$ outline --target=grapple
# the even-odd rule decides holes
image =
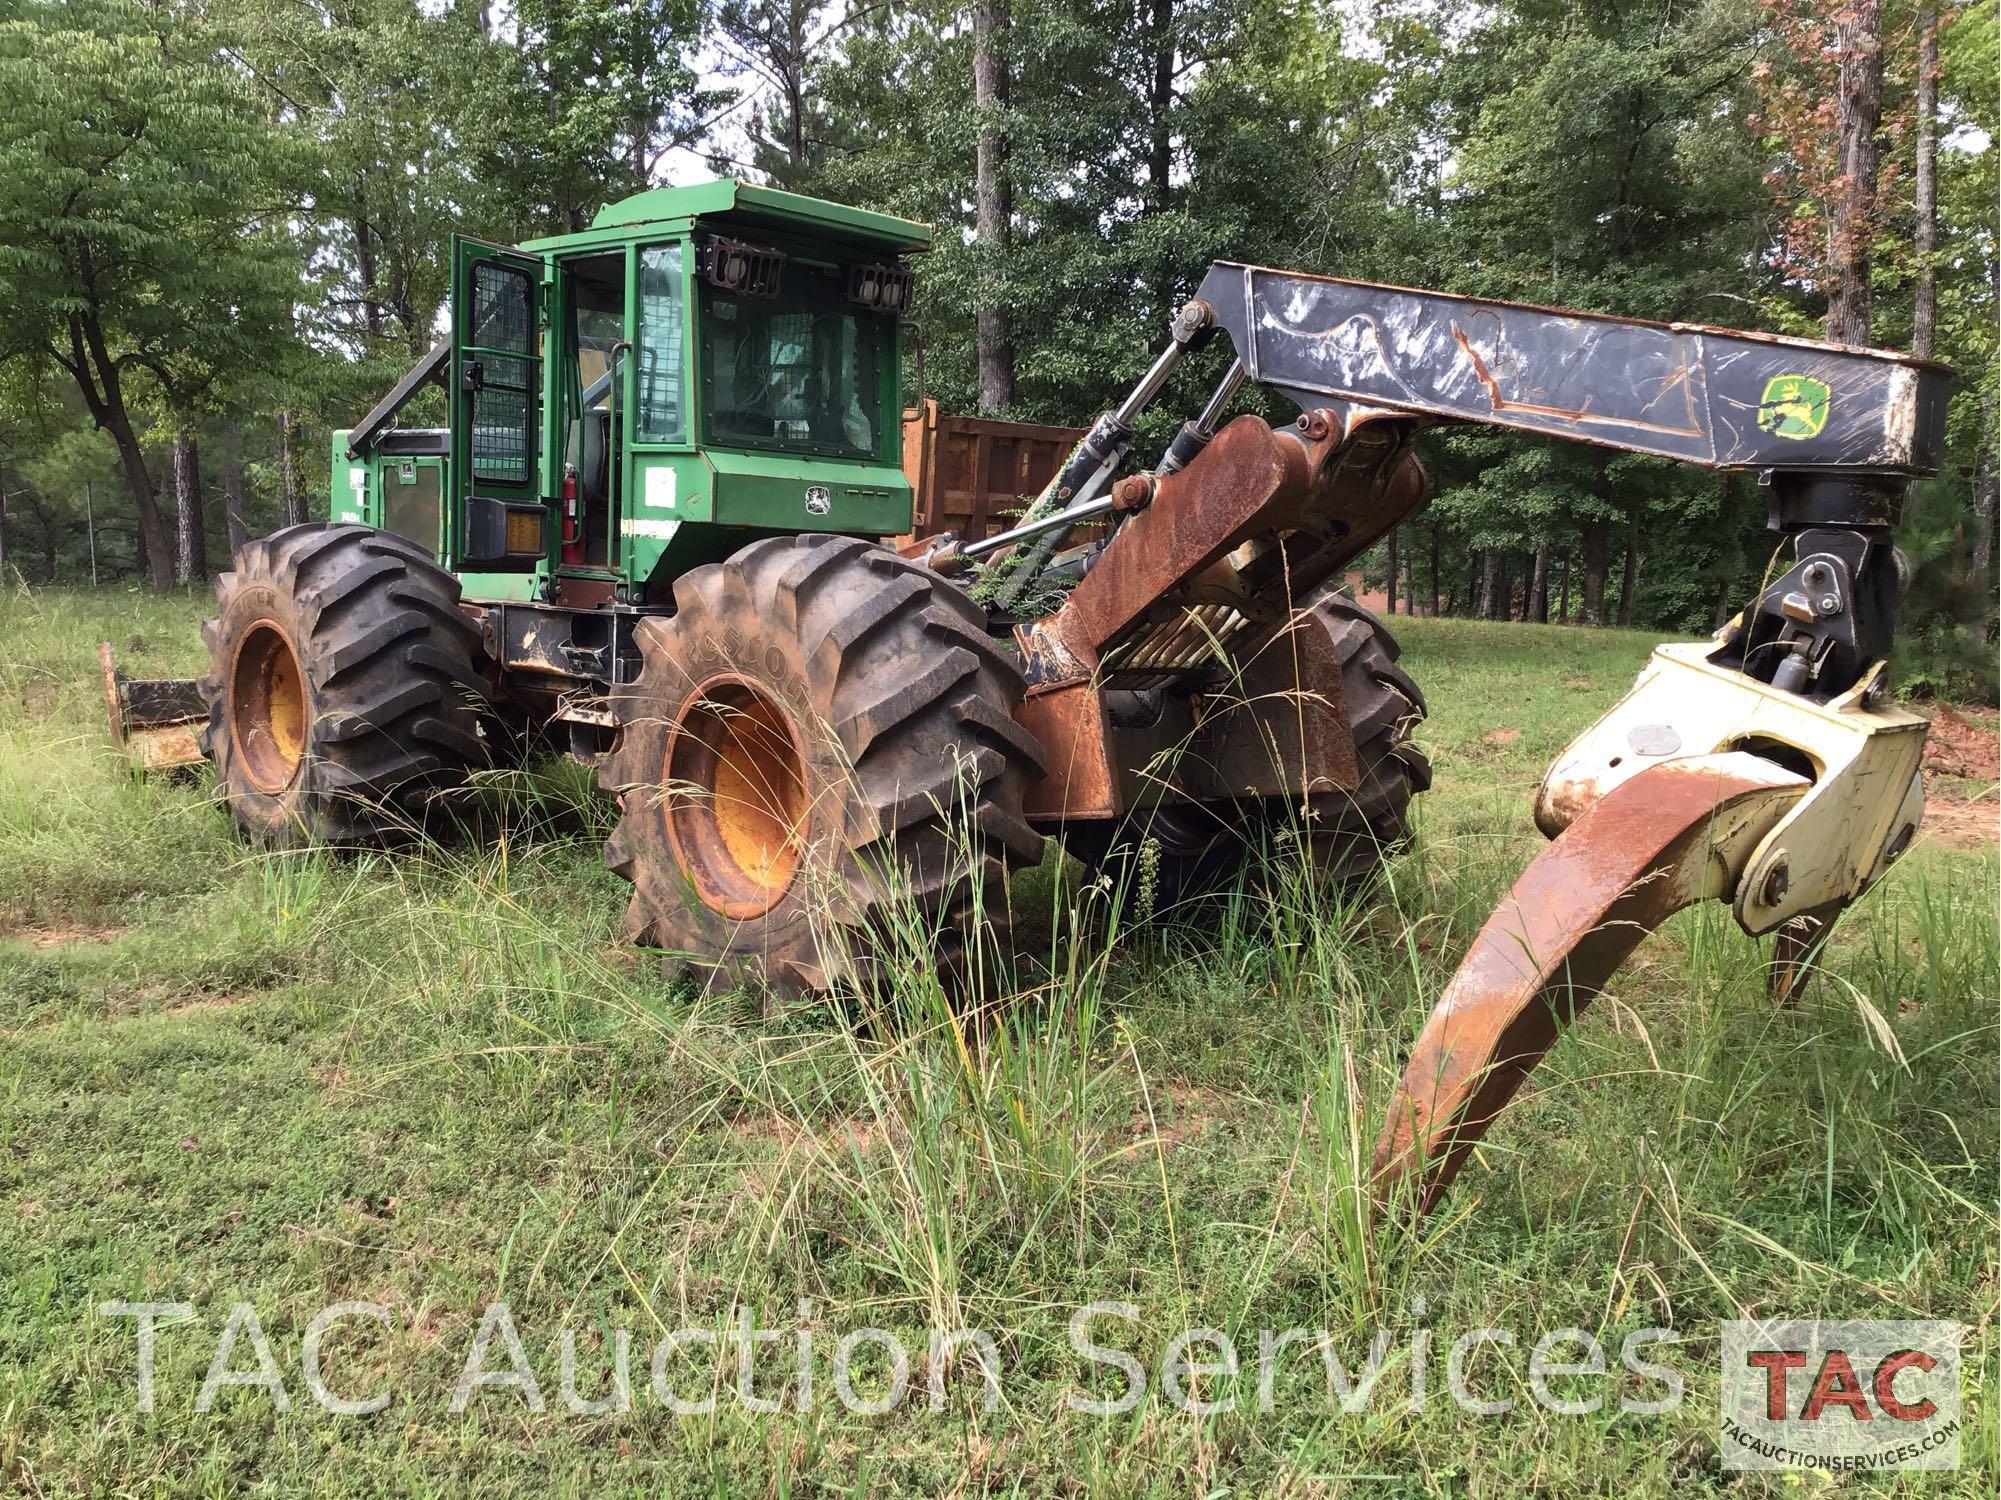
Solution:
[[[1490,916],[1423,1027],[1385,1121],[1374,1162],[1381,1195],[1414,1198],[1419,1213],[1431,1205],[1564,1025],[1584,1009],[1638,944],[1672,913],[1704,898],[1727,900],[1747,933],[1779,935],[1769,986],[1775,1001],[1791,999],[1826,928],[1906,849],[1922,814],[1921,758],[1926,721],[1894,707],[1867,705],[1881,682],[1882,667],[1832,703],[1817,704],[1718,665],[1700,647],[1662,646],[1631,693],[1568,748],[1547,774],[1537,800],[1537,822],[1553,838]]]

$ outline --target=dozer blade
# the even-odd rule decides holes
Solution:
[[[198,735],[209,714],[194,679],[132,679],[116,667],[110,643],[100,643],[99,659],[111,735],[135,769],[142,773],[172,771],[204,761]]]
[[[1749,753],[1729,752],[1665,762],[1643,770],[1591,803],[1530,865],[1487,921],[1434,1009],[1415,1045],[1379,1140],[1374,1168],[1378,1197],[1394,1204],[1413,1194],[1419,1215],[1428,1210],[1527,1074],[1551,1047],[1560,1027],[1580,1013],[1644,937],[1686,904],[1733,892],[1756,848],[1809,789],[1805,778]]]

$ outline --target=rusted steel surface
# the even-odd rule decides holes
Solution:
[[[1210,701],[1220,706],[1205,717],[1180,780],[1192,797],[1225,798],[1252,795],[1298,796],[1355,789],[1360,780],[1355,744],[1342,689],[1342,665],[1327,630],[1317,627],[1311,611],[1302,608]]]
[[[1113,817],[1152,802],[1207,802],[1354,790],[1361,779],[1342,686],[1342,665],[1331,638],[1304,609],[1294,616],[1301,628],[1283,630],[1215,692],[1197,698],[1164,692],[1101,691],[1084,681],[1030,693],[1015,717],[1044,747],[1048,774],[1029,791],[1024,812],[1039,824]]]
[[[914,490],[912,529],[908,541],[952,530],[968,543],[1006,526],[1025,501],[1042,490],[1084,434],[1084,429],[940,414],[937,400],[926,399],[919,408],[906,410],[903,423],[903,469]]]
[[[1943,447],[1949,370],[1933,361],[1803,339],[1682,324],[1662,324],[1217,262],[1198,289],[1230,336],[1250,378],[1276,388],[1308,410],[1339,399],[1447,420],[1477,421],[1722,468],[1813,470],[1846,469],[1908,475],[1935,473]]]
[[[1768,999],[1777,1007],[1788,1008],[1796,1004],[1812,974],[1839,911],[1831,913],[1815,913],[1793,918],[1777,930],[1767,986]]]
[[[1167,603],[1174,590],[1227,553],[1245,529],[1270,512],[1296,506],[1309,484],[1319,455],[1294,433],[1276,433],[1259,417],[1245,414],[1226,426],[1192,465],[1160,482],[1153,505],[1129,521],[1050,624],[1053,632],[1073,656],[1095,664],[1102,649],[1135,620]]]
[[[99,643],[100,670],[111,735],[134,767],[142,772],[164,771],[196,764],[204,760],[198,736],[209,715],[194,679],[133,679],[116,668],[110,643]]]
[[[1410,423],[1378,413],[1310,413],[1298,423],[1275,431],[1254,415],[1229,423],[1185,469],[1159,479],[1150,505],[1124,525],[1059,612],[1018,632],[1032,682],[1054,683],[1097,675],[1108,687],[1153,687],[1199,670],[1230,676],[1231,665],[1251,658],[1284,626],[1293,606],[1422,502],[1427,481],[1408,447]]]
[[[1035,822],[1114,817],[1124,809],[1118,780],[1121,763],[1114,759],[1103,694],[1084,682],[1026,696],[1016,713],[1016,721],[1042,745],[1046,774],[1029,787],[1024,802],[1024,815]]]
[[[1758,841],[1808,787],[1805,779],[1749,754],[1732,753],[1661,764],[1622,784],[1585,812],[1531,864],[1489,918],[1432,1012],[1413,1050],[1378,1143],[1374,1172],[1379,1196],[1395,1201],[1415,1178],[1416,1211],[1427,1210],[1566,1023],[1581,1012],[1640,941],[1676,910],[1706,896],[1726,894]]]

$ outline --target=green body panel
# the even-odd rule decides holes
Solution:
[[[459,574],[465,599],[469,601],[533,601],[543,597],[543,573],[539,570],[532,572],[478,572],[460,570]]]
[[[368,454],[353,460],[346,458],[347,432],[333,433],[331,521],[356,522],[397,533],[437,553],[441,547],[447,474],[447,457],[436,454]]]
[[[331,452],[331,489],[329,519],[335,522],[359,522],[377,527],[382,526],[378,466],[383,460],[373,453],[354,459],[347,458],[347,430],[333,432]]]
[[[756,185],[725,179],[712,182],[647,190],[601,209],[592,221],[591,232],[670,221],[735,216],[746,221],[805,234],[861,240],[893,253],[928,249],[934,236],[931,227],[899,218]],[[542,241],[530,247],[539,249],[560,241]]]
[[[666,598],[675,577],[763,535],[821,531],[885,538],[910,529],[913,494],[901,471],[901,342],[892,318],[873,340],[874,379],[830,389],[855,391],[845,439],[835,430],[823,455],[780,450],[806,431],[794,408],[771,406],[774,437],[761,443],[704,440],[718,422],[734,437],[745,419],[733,410],[712,422],[699,354],[706,324],[696,246],[711,235],[773,247],[786,255],[786,271],[822,279],[801,284],[800,297],[826,296],[810,287],[840,287],[848,266],[886,262],[929,247],[933,232],[923,224],[728,180],[646,191],[601,210],[588,230],[508,247],[454,238],[449,459],[418,458],[418,466],[438,465],[444,493],[433,536],[414,536],[461,576],[467,599],[551,599],[563,577],[609,580],[629,602]],[[490,465],[500,426],[490,405],[480,415],[484,470],[474,468],[475,393],[464,382],[470,363],[512,371],[520,347],[471,325],[472,288],[483,264],[520,272],[533,281],[532,403],[526,480],[496,477]],[[597,419],[614,425],[599,563],[566,562],[562,543],[565,470],[580,452],[584,387],[609,367],[614,383]],[[409,532],[409,516],[429,513],[396,502],[413,460],[371,448],[349,462],[341,432],[335,435],[331,515]],[[517,560],[467,557],[467,501],[544,507],[545,555]],[[659,389],[675,368],[641,304],[673,314],[668,287],[678,296],[679,389],[665,398],[679,420],[661,429]],[[754,316],[720,309],[731,318],[711,335],[736,363],[735,393],[744,392],[744,339],[766,337]],[[772,332],[768,379],[812,382],[800,372],[806,335]],[[614,281],[624,286],[622,336],[607,355],[603,323],[583,341],[580,306],[602,319]],[[653,428],[641,430],[641,354],[649,358]],[[658,254],[645,261],[650,281],[642,288],[642,258],[661,249],[678,252],[678,269],[665,281]],[[819,435],[829,387],[821,384],[812,427]],[[764,381],[764,355],[755,354],[749,367]],[[773,384],[768,401],[800,386]],[[821,347],[820,323],[813,322],[810,346]]]
[[[716,449],[703,453],[714,474],[713,520],[722,523],[779,531],[848,531],[890,536],[908,531],[911,523],[913,492],[899,465],[799,458],[763,453],[745,453]],[[827,512],[818,515],[809,506],[808,491],[826,490]]]

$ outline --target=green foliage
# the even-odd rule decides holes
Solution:
[[[975,308],[1000,303],[1014,313],[1015,417],[1080,425],[1122,395],[1162,341],[1167,318],[1215,257],[1665,319],[1817,332],[1824,302],[1792,252],[1821,230],[1818,203],[1786,199],[1820,159],[1799,131],[1825,59],[1792,45],[1826,18],[1751,0],[1513,0],[1474,9],[1418,0],[1355,9],[1312,0],[1016,0],[995,37],[1009,92],[985,122],[1002,131],[1015,213],[1007,251],[974,235],[975,107],[967,8],[932,0],[837,8],[810,0],[595,0],[496,7],[464,0],[3,1],[11,85],[0,103],[1,354],[31,363],[0,391],[0,466],[51,520],[61,559],[77,549],[82,487],[45,458],[70,453],[76,477],[105,470],[61,436],[89,417],[62,388],[63,312],[83,293],[68,245],[91,244],[113,358],[131,373],[130,407],[155,466],[172,426],[201,425],[207,454],[238,432],[255,523],[277,517],[273,413],[294,413],[305,487],[323,490],[324,434],[362,410],[437,333],[453,230],[501,240],[581,227],[599,204],[661,177],[682,147],[785,186],[931,222],[943,231],[918,280],[924,385],[952,411],[975,406]],[[1425,439],[1437,499],[1406,533],[1400,560],[1426,595],[1435,535],[1441,598],[1471,609],[1483,568],[1510,575],[1517,612],[1539,551],[1552,577],[1601,575],[1609,615],[1660,628],[1702,630],[1750,596],[1771,551],[1752,486],[1536,439],[1467,430]],[[1946,472],[1912,509],[1924,583],[1907,605],[1912,640],[1953,641],[1956,660],[1991,666],[1996,395],[1994,0],[1945,6],[1940,36],[1938,353],[1959,369]],[[1884,220],[1876,252],[1879,343],[1907,337],[1915,282],[1909,193],[1915,30],[1907,11],[1891,7]],[[1220,371],[1215,355],[1188,363],[1144,422],[1138,451],[1150,459]],[[144,106],[143,138],[87,195],[64,195]],[[1270,396],[1250,392],[1245,408],[1289,417]]]

